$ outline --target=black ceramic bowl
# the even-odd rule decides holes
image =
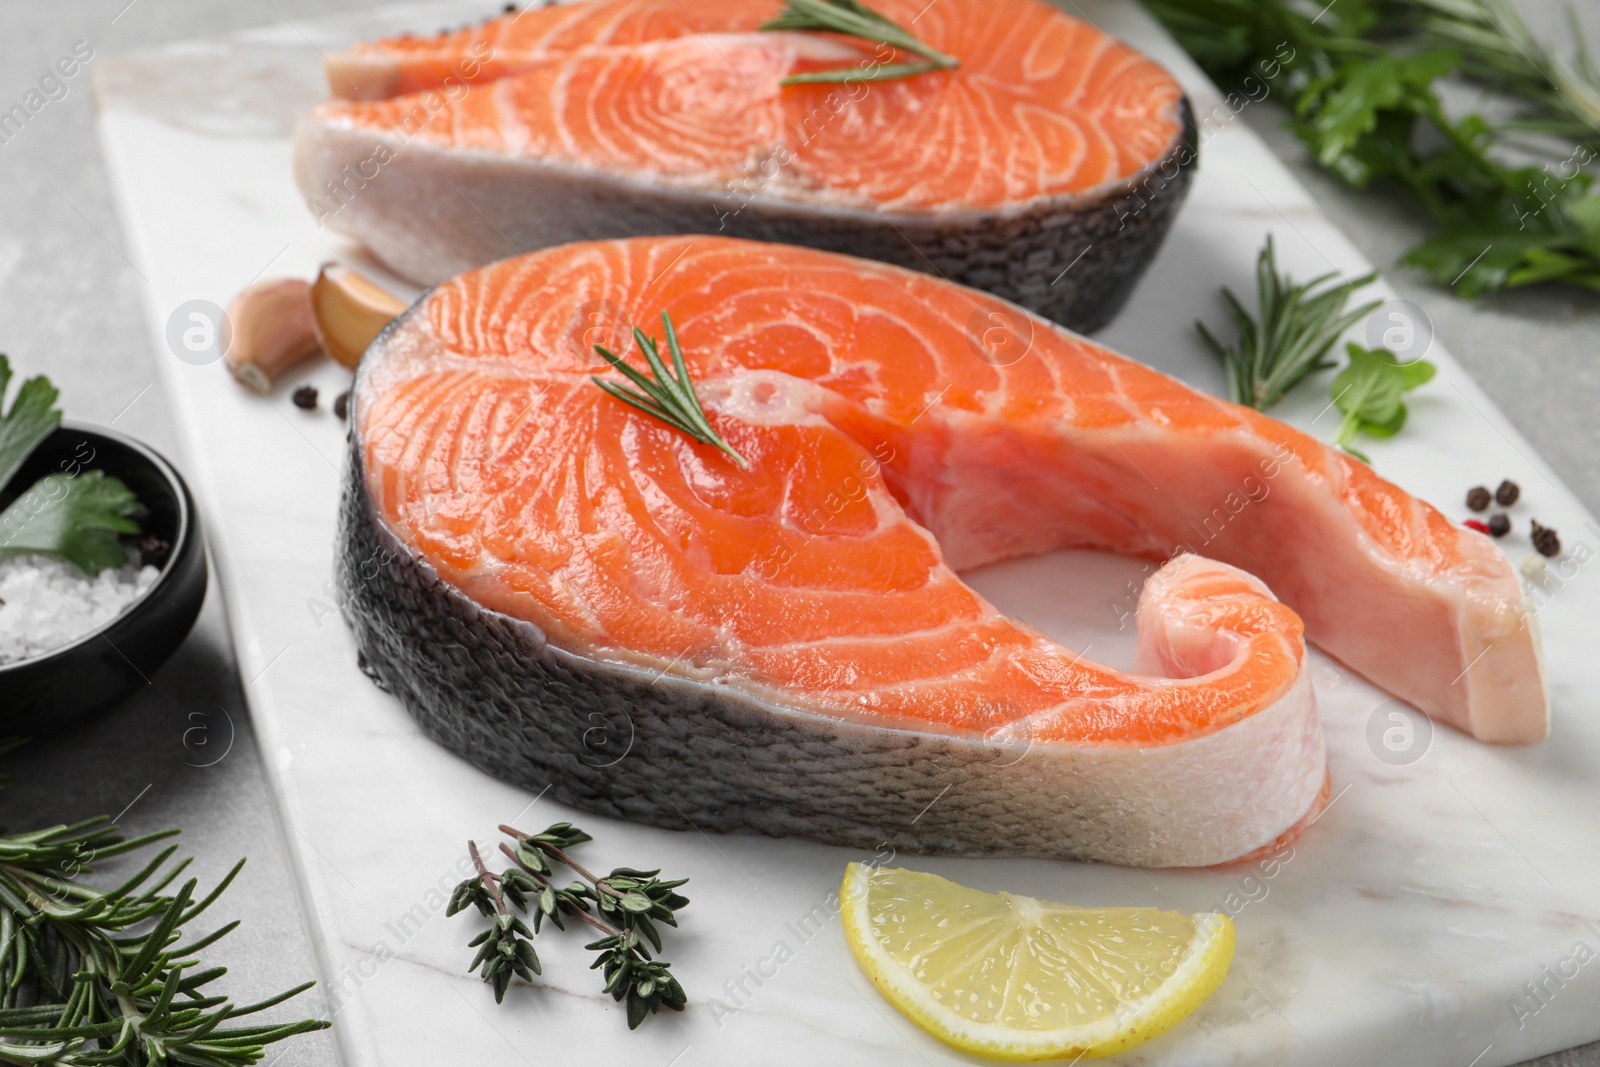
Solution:
[[[35,450],[10,484],[12,488],[31,486],[36,479],[52,472],[73,473],[78,469],[97,470],[120,479],[134,492],[148,514],[141,518],[142,533],[167,541],[172,547],[156,582],[109,624],[72,643],[32,658],[0,666],[0,734],[34,735],[54,729],[76,718],[106,709],[146,683],[187,637],[204,599],[207,583],[205,549],[193,500],[183,479],[165,459],[139,442],[105,429],[65,422]]]

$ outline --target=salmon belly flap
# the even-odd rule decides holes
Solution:
[[[896,79],[785,85],[790,76],[842,69],[868,73],[909,58],[882,46],[833,34],[759,31],[784,6],[777,0],[591,0],[512,13],[454,33],[363,42],[328,58],[332,98],[310,111],[296,133],[296,174],[308,206],[322,224],[363,241],[394,270],[425,285],[518,252],[579,240],[692,232],[781,241],[876,258],[983,288],[1079,329],[1097,328],[1120,307],[1159,245],[1187,189],[1195,153],[1193,123],[1181,87],[1160,65],[1041,0],[887,0],[876,9],[960,61],[953,69]]]
[[[1327,771],[1304,637],[1426,712],[1489,741],[1531,741],[1545,734],[1546,703],[1520,585],[1496,549],[1343,455],[1272,419],[1206,395],[1040,320],[1024,357],[999,367],[972,334],[994,297],[890,266],[816,251],[720,238],[659,237],[568,245],[471,271],[431,291],[366,353],[356,386],[341,575],[366,667],[439,738],[494,772],[591,809],[663,824],[798,834],[871,847],[1070,856],[1150,866],[1218,864],[1250,854],[1296,827],[1324,801]],[[958,569],[1069,546],[1166,559],[1140,594],[1136,672],[1099,664],[994,608],[959,578]],[[749,468],[601,391],[594,343],[625,352],[628,325],[657,323],[668,312],[708,419]],[[596,729],[613,740],[612,761],[593,750]]]

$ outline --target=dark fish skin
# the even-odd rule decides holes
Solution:
[[[353,631],[362,669],[409,712],[428,736],[488,773],[582,810],[667,828],[799,836],[862,850],[1073,858],[1139,866],[1206,866],[1234,861],[1266,846],[1319,808],[1326,794],[1294,773],[1303,754],[1322,745],[1308,673],[1301,673],[1293,691],[1261,712],[1198,736],[1152,746],[1032,739],[1028,719],[996,713],[995,731],[944,733],[918,720],[894,721],[818,705],[816,697],[767,694],[742,674],[724,678],[650,669],[551,643],[536,625],[485,608],[442,577],[389,527],[367,488],[362,426],[378,389],[389,388],[388,362],[428,357],[431,327],[426,294],[372,343],[358,368],[335,554],[341,613]]]
[[[1165,238],[1188,191],[1197,157],[1197,138],[1188,99],[1181,102],[1183,130],[1168,153],[1128,181],[1092,199],[1061,200],[1020,212],[945,220],[880,214],[878,219],[825,219],[749,205],[728,219],[725,236],[799,245],[887,262],[994,294],[1078,332],[1089,333],[1108,325],[1122,309]],[[671,228],[637,232],[693,232],[697,228],[690,219],[669,221]]]
[[[1116,798],[1079,790],[1061,776],[1046,746],[958,737],[837,720],[766,704],[729,689],[579,656],[549,644],[537,627],[476,605],[403,547],[371,505],[364,484],[357,433],[352,431],[336,547],[338,587],[365,673],[400,701],[429,737],[488,773],[585,811],[671,829],[801,836],[851,848],[939,854],[1041,856],[1142,864],[1174,847],[1159,827],[1127,826]]]
[[[296,170],[302,191],[314,198],[327,188],[341,188],[339,207],[321,222],[366,244],[389,268],[426,286],[510,255],[569,242],[647,235],[702,233],[805,246],[892,263],[995,294],[1078,332],[1093,332],[1112,321],[1157,253],[1189,188],[1198,154],[1198,139],[1189,101],[1181,103],[1182,129],[1165,155],[1126,181],[1092,197],[1060,197],[1014,211],[944,216],[838,211],[758,196],[743,200],[730,192],[656,189],[592,174],[577,174],[518,160],[483,158],[467,161],[422,144],[391,148],[392,157],[370,183],[352,175],[350,166],[374,153],[373,134],[302,126],[296,140]]]

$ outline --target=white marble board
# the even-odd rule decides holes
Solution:
[[[192,42],[97,64],[100,127],[132,261],[145,280],[149,330],[187,449],[180,459],[200,499],[254,718],[310,915],[341,1048],[351,1065],[586,1063],[864,1065],[968,1062],[895,1014],[853,966],[828,900],[852,851],[813,843],[640,828],[584,815],[491,779],[424,739],[401,709],[361,675],[331,587],[333,532],[345,427],[327,409],[349,375],[326,361],[297,377],[322,387],[320,412],[296,410],[283,387],[266,400],[235,385],[218,365],[192,366],[170,354],[167,321],[186,300],[225,301],[257,276],[310,275],[328,257],[360,262],[360,252],[316,227],[291,181],[289,133],[294,117],[322,94],[319,54],[361,35],[440,26],[489,12],[487,2],[394,8],[328,23],[284,23],[225,41]],[[1600,616],[1600,588],[1591,569],[1600,529],[1438,343],[1439,377],[1411,400],[1412,422],[1398,438],[1369,445],[1379,471],[1456,514],[1466,486],[1510,476],[1525,488],[1519,526],[1532,515],[1561,531],[1569,553],[1538,596],[1554,704],[1553,740],[1526,748],[1489,748],[1442,727],[1403,764],[1380,759],[1367,737],[1374,716],[1388,726],[1387,696],[1316,657],[1314,675],[1330,750],[1334,802],[1281,864],[1265,870],[1146,871],[1046,861],[899,858],[972,885],[1078,902],[1234,912],[1240,947],[1227,982],[1191,1019],[1117,1061],[1126,1064],[1418,1065],[1493,1067],[1600,1037],[1600,850],[1600,805],[1591,770],[1600,760],[1600,662],[1586,624]],[[660,865],[690,880],[691,905],[669,952],[693,1006],[629,1034],[620,1011],[600,993],[576,938],[543,938],[547,978],[496,1007],[486,986],[463,972],[470,921],[442,917],[445,893],[462,874],[466,837],[490,838],[501,821],[532,827],[568,817],[596,833],[595,864]],[[1206,126],[1197,181],[1173,232],[1130,306],[1100,340],[1211,391],[1222,379],[1191,328],[1197,314],[1219,322],[1218,285],[1249,293],[1255,252],[1270,231],[1292,272],[1360,274],[1369,267],[1175,45],[1130,1],[1067,2],[1073,11],[1155,55],[1183,80]],[[1127,664],[1133,639],[1116,621],[1142,565],[1103,555],[1064,553],[990,568],[972,581],[1003,608],[1110,662]],[[1304,387],[1275,413],[1326,438],[1335,427],[1324,383]],[[1530,550],[1520,534],[1506,548],[1517,558]]]

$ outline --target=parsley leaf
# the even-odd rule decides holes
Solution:
[[[54,406],[59,394],[46,377],[39,376],[26,380],[19,388],[9,412],[5,412],[5,400],[12,374],[9,359],[0,353],[0,491],[4,488],[36,447],[56,429],[63,416]]]
[[[139,505],[136,496],[124,483],[95,469],[72,476],[55,472],[41,477],[0,512],[0,552],[35,552],[63,558],[90,575],[127,563],[127,555],[117,537],[122,534],[137,535],[141,530],[132,517]],[[3,407],[12,373],[8,358],[0,354],[0,490],[4,490],[35,449],[60,426],[62,414],[55,406],[59,393],[45,376],[30,378],[20,386],[8,413]]]
[[[1393,354],[1384,349],[1368,349],[1352,343],[1346,346],[1350,361],[1331,383],[1333,402],[1344,415],[1334,439],[1335,443],[1370,464],[1370,460],[1352,447],[1351,443],[1358,434],[1381,438],[1393,437],[1403,426],[1408,416],[1403,394],[1419,387],[1434,378],[1436,367],[1424,359],[1397,363]]]
[[[1433,219],[1437,233],[1401,259],[1469,299],[1494,291],[1551,281],[1600,290],[1600,202],[1591,166],[1600,156],[1600,74],[1575,32],[1562,49],[1546,49],[1530,34],[1511,0],[1341,0],[1336,4],[1299,5],[1292,0],[1143,0],[1222,88],[1241,85],[1253,101],[1272,96],[1292,108],[1292,127],[1319,164],[1355,189],[1381,185],[1402,192]],[[1515,95],[1516,110],[1509,120],[1493,122],[1476,113],[1452,118],[1439,97],[1439,81],[1460,76]],[[1530,128],[1573,139],[1570,155],[1542,166],[1508,164],[1505,153],[1524,147],[1506,136]]]
[[[0,515],[0,552],[35,552],[62,557],[92,576],[106,569],[124,565],[129,559],[117,535],[140,533],[140,527],[131,517],[139,505],[136,496],[123,482],[98,470],[88,470],[74,477],[55,473],[44,476]]]
[[[1432,81],[1457,69],[1461,57],[1447,50],[1435,50],[1411,56],[1382,56],[1347,61],[1333,71],[1311,81],[1296,103],[1296,113],[1305,119],[1298,132],[1316,152],[1319,164],[1339,171],[1350,183],[1363,186],[1375,169],[1359,159],[1349,158],[1366,137],[1378,129],[1380,113],[1400,108],[1409,111],[1426,110]]]

